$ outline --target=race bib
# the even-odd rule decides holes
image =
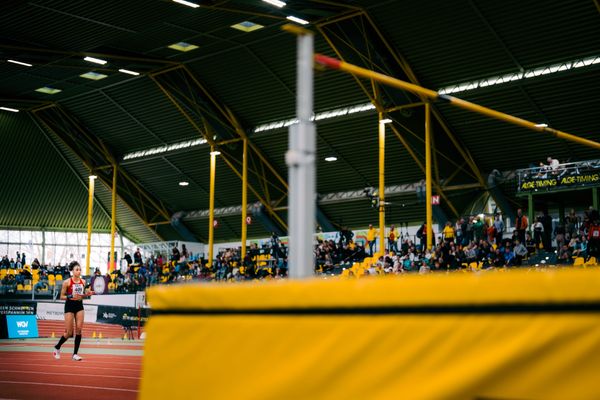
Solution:
[[[592,234],[592,236],[596,238],[600,237],[600,231],[596,230],[594,230]]]
[[[73,284],[72,287],[72,293],[75,295],[83,295],[84,293],[84,285],[82,284]]]

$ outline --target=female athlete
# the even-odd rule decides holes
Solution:
[[[82,361],[82,357],[77,354],[80,346],[82,330],[84,322],[84,309],[82,301],[84,297],[89,297],[95,293],[85,289],[85,282],[81,277],[81,267],[77,261],[74,261],[69,264],[69,269],[72,273],[72,277],[63,282],[60,297],[61,300],[65,300],[64,316],[65,322],[65,332],[54,348],[53,355],[55,359],[60,359],[60,348],[66,342],[69,337],[73,336],[73,330],[74,322],[76,331],[74,351],[72,358],[75,361]]]

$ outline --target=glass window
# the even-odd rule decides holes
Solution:
[[[6,230],[0,230],[0,243],[4,243],[8,242],[8,231]]]
[[[24,230],[22,230],[20,236],[20,243],[26,243],[31,244],[32,242],[32,231]]]
[[[16,263],[17,254],[15,253],[19,252],[20,254],[21,249],[19,244],[9,244],[8,247],[8,256],[9,260],[13,260]]]
[[[32,236],[32,243],[35,244],[41,244],[43,241],[43,233],[40,231],[33,231],[31,232]]]
[[[46,244],[45,249],[45,256],[44,256],[46,265],[50,265],[55,266],[56,262],[54,257],[55,253],[55,246]]]
[[[78,244],[78,236],[77,232],[67,232],[66,234],[66,238],[67,242],[65,243],[74,244]]]
[[[19,243],[20,241],[20,231],[16,230],[9,230],[8,233],[8,240],[6,241],[13,243]]]
[[[67,241],[66,232],[57,232],[59,231],[55,232],[54,243],[64,245],[68,243]]]

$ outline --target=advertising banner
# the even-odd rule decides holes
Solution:
[[[35,315],[7,315],[6,318],[9,338],[38,338],[38,331],[37,320]]]
[[[0,304],[0,315],[36,315],[36,303],[6,303],[4,304]]]
[[[148,309],[144,308],[141,309],[138,315],[138,310],[134,308],[124,307],[98,306],[97,322],[102,323],[116,324],[123,326],[138,326],[138,320],[143,327],[148,319]]]
[[[532,176],[527,178],[522,178],[519,184],[519,191],[523,192],[540,190],[563,189],[578,186],[597,186],[600,182],[600,172],[596,171],[578,171],[568,175],[558,176],[547,175],[542,178],[536,176]]]
[[[37,309],[37,315],[38,319],[47,320],[64,320],[64,302],[56,302],[52,303],[48,302],[39,302]],[[85,321],[93,323],[96,322],[98,310],[98,306],[85,304],[84,303]]]

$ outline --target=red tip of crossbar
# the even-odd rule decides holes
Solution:
[[[335,69],[339,69],[340,67],[341,61],[330,57],[319,54],[315,54],[314,59],[316,63],[323,65],[329,68]]]

